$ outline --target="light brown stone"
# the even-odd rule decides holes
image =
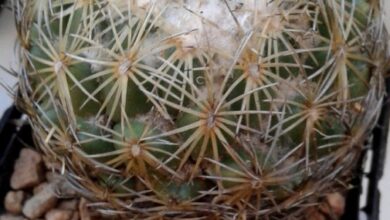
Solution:
[[[80,218],[79,213],[76,211],[77,212],[73,212],[73,215],[71,220],[79,220]]]
[[[25,193],[22,191],[9,191],[6,196],[4,202],[4,206],[7,211],[14,214],[18,214],[21,213],[23,206],[23,201],[25,198]]]
[[[80,202],[79,203],[79,214],[80,220],[90,220],[92,219],[90,213],[88,209],[88,202],[85,198],[81,198]]]
[[[49,183],[45,182],[44,182],[42,183],[41,183],[38,185],[34,187],[33,192],[34,195],[40,192],[47,187],[48,187]]]
[[[46,213],[45,218],[47,220],[71,220],[73,216],[73,212],[69,210],[53,209]]]
[[[320,206],[321,210],[325,213],[331,216],[337,217],[341,217],[344,213],[345,207],[345,197],[340,193],[336,192],[334,193],[333,193],[326,195],[326,198],[325,203]]]
[[[74,199],[72,200],[67,200],[61,201],[59,205],[58,206],[59,209],[70,210],[75,211],[73,210],[77,210],[78,206],[78,200]]]
[[[52,208],[56,206],[57,200],[56,193],[55,195],[54,188],[54,184],[50,184],[41,191],[36,194],[31,198],[27,200],[23,208],[23,214],[27,217],[33,219],[40,217],[46,212]]]
[[[0,220],[27,220],[26,218],[22,216],[18,216],[9,214],[4,214],[6,215],[0,215]]]
[[[35,151],[31,149],[26,148],[22,149],[19,157],[16,161],[14,167],[14,171],[11,177],[10,184],[12,188],[16,190],[20,189],[24,189],[38,185],[42,179],[42,158],[40,154]]]

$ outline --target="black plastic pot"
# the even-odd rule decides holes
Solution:
[[[381,194],[378,188],[379,181],[382,177],[384,172],[386,152],[389,128],[390,110],[390,78],[386,78],[386,92],[388,95],[384,103],[380,117],[377,125],[373,131],[373,139],[371,144],[371,148],[366,151],[372,151],[372,156],[370,167],[372,169],[365,173],[363,166],[367,152],[365,152],[359,162],[362,166],[358,168],[357,175],[355,179],[352,180],[351,184],[356,187],[349,191],[346,204],[347,204],[345,215],[342,220],[359,220],[359,215],[360,197],[363,190],[363,179],[367,177],[368,183],[366,205],[361,211],[367,215],[367,220],[380,220],[380,202]]]
[[[3,115],[2,119],[0,121],[0,213],[4,211],[3,203],[5,195],[10,189],[10,179],[15,161],[19,155],[20,150],[25,146],[32,145],[32,139],[31,130],[30,126],[26,125],[20,125],[22,114],[14,107],[10,107]]]
[[[372,144],[373,158],[371,162],[372,171],[365,173],[363,171],[363,166],[357,170],[358,175],[353,180],[351,184],[355,186],[347,195],[346,209],[345,214],[342,220],[359,220],[359,212],[365,212],[369,220],[379,220],[380,197],[380,193],[378,189],[378,183],[383,174],[383,171],[385,159],[390,112],[390,101],[385,103],[378,125],[373,132],[373,140]],[[3,206],[4,196],[10,189],[9,180],[13,170],[14,163],[19,154],[20,150],[25,146],[32,145],[31,128],[27,125],[21,125],[20,121],[22,114],[14,107],[10,107],[5,113],[0,122],[0,141],[1,145],[0,150],[0,214],[4,210]],[[362,190],[362,180],[365,176],[369,179],[367,203],[366,207],[360,210],[359,205],[360,197]],[[359,163],[363,165],[364,155]],[[388,85],[390,85],[390,80],[388,80]],[[387,89],[390,90],[390,86]]]
[[[0,11],[3,5],[4,4],[5,4],[7,0],[0,0]]]

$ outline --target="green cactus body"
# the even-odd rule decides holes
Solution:
[[[103,129],[99,128],[100,125],[96,122],[94,120],[90,120],[83,118],[78,118],[77,121],[78,123],[77,128],[77,137],[80,143],[80,147],[85,153],[90,155],[94,155],[111,152],[115,149],[112,143],[109,142],[99,138],[105,135]]]

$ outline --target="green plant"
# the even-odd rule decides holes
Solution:
[[[383,28],[380,0],[298,0],[252,1],[201,0],[197,1],[152,0],[31,0],[14,3],[23,63],[17,104],[28,114],[37,141],[47,156],[63,163],[64,173],[79,191],[98,202],[97,207],[109,214],[124,214],[137,219],[196,219],[244,219],[254,217],[272,219],[299,218],[304,215],[305,208],[316,203],[322,195],[332,189],[345,187],[370,131],[375,124],[384,96],[383,76],[386,50],[386,32]]]

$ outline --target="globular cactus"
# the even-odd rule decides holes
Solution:
[[[41,0],[15,1],[14,5],[23,67],[19,85],[18,104],[28,114],[36,141],[47,157],[61,162],[64,168],[63,173],[78,190],[96,203],[96,207],[106,214],[117,214],[137,219],[298,219],[327,192],[345,189],[371,130],[375,124],[384,96],[384,70],[387,34],[383,27],[382,5],[380,0],[196,0]]]

